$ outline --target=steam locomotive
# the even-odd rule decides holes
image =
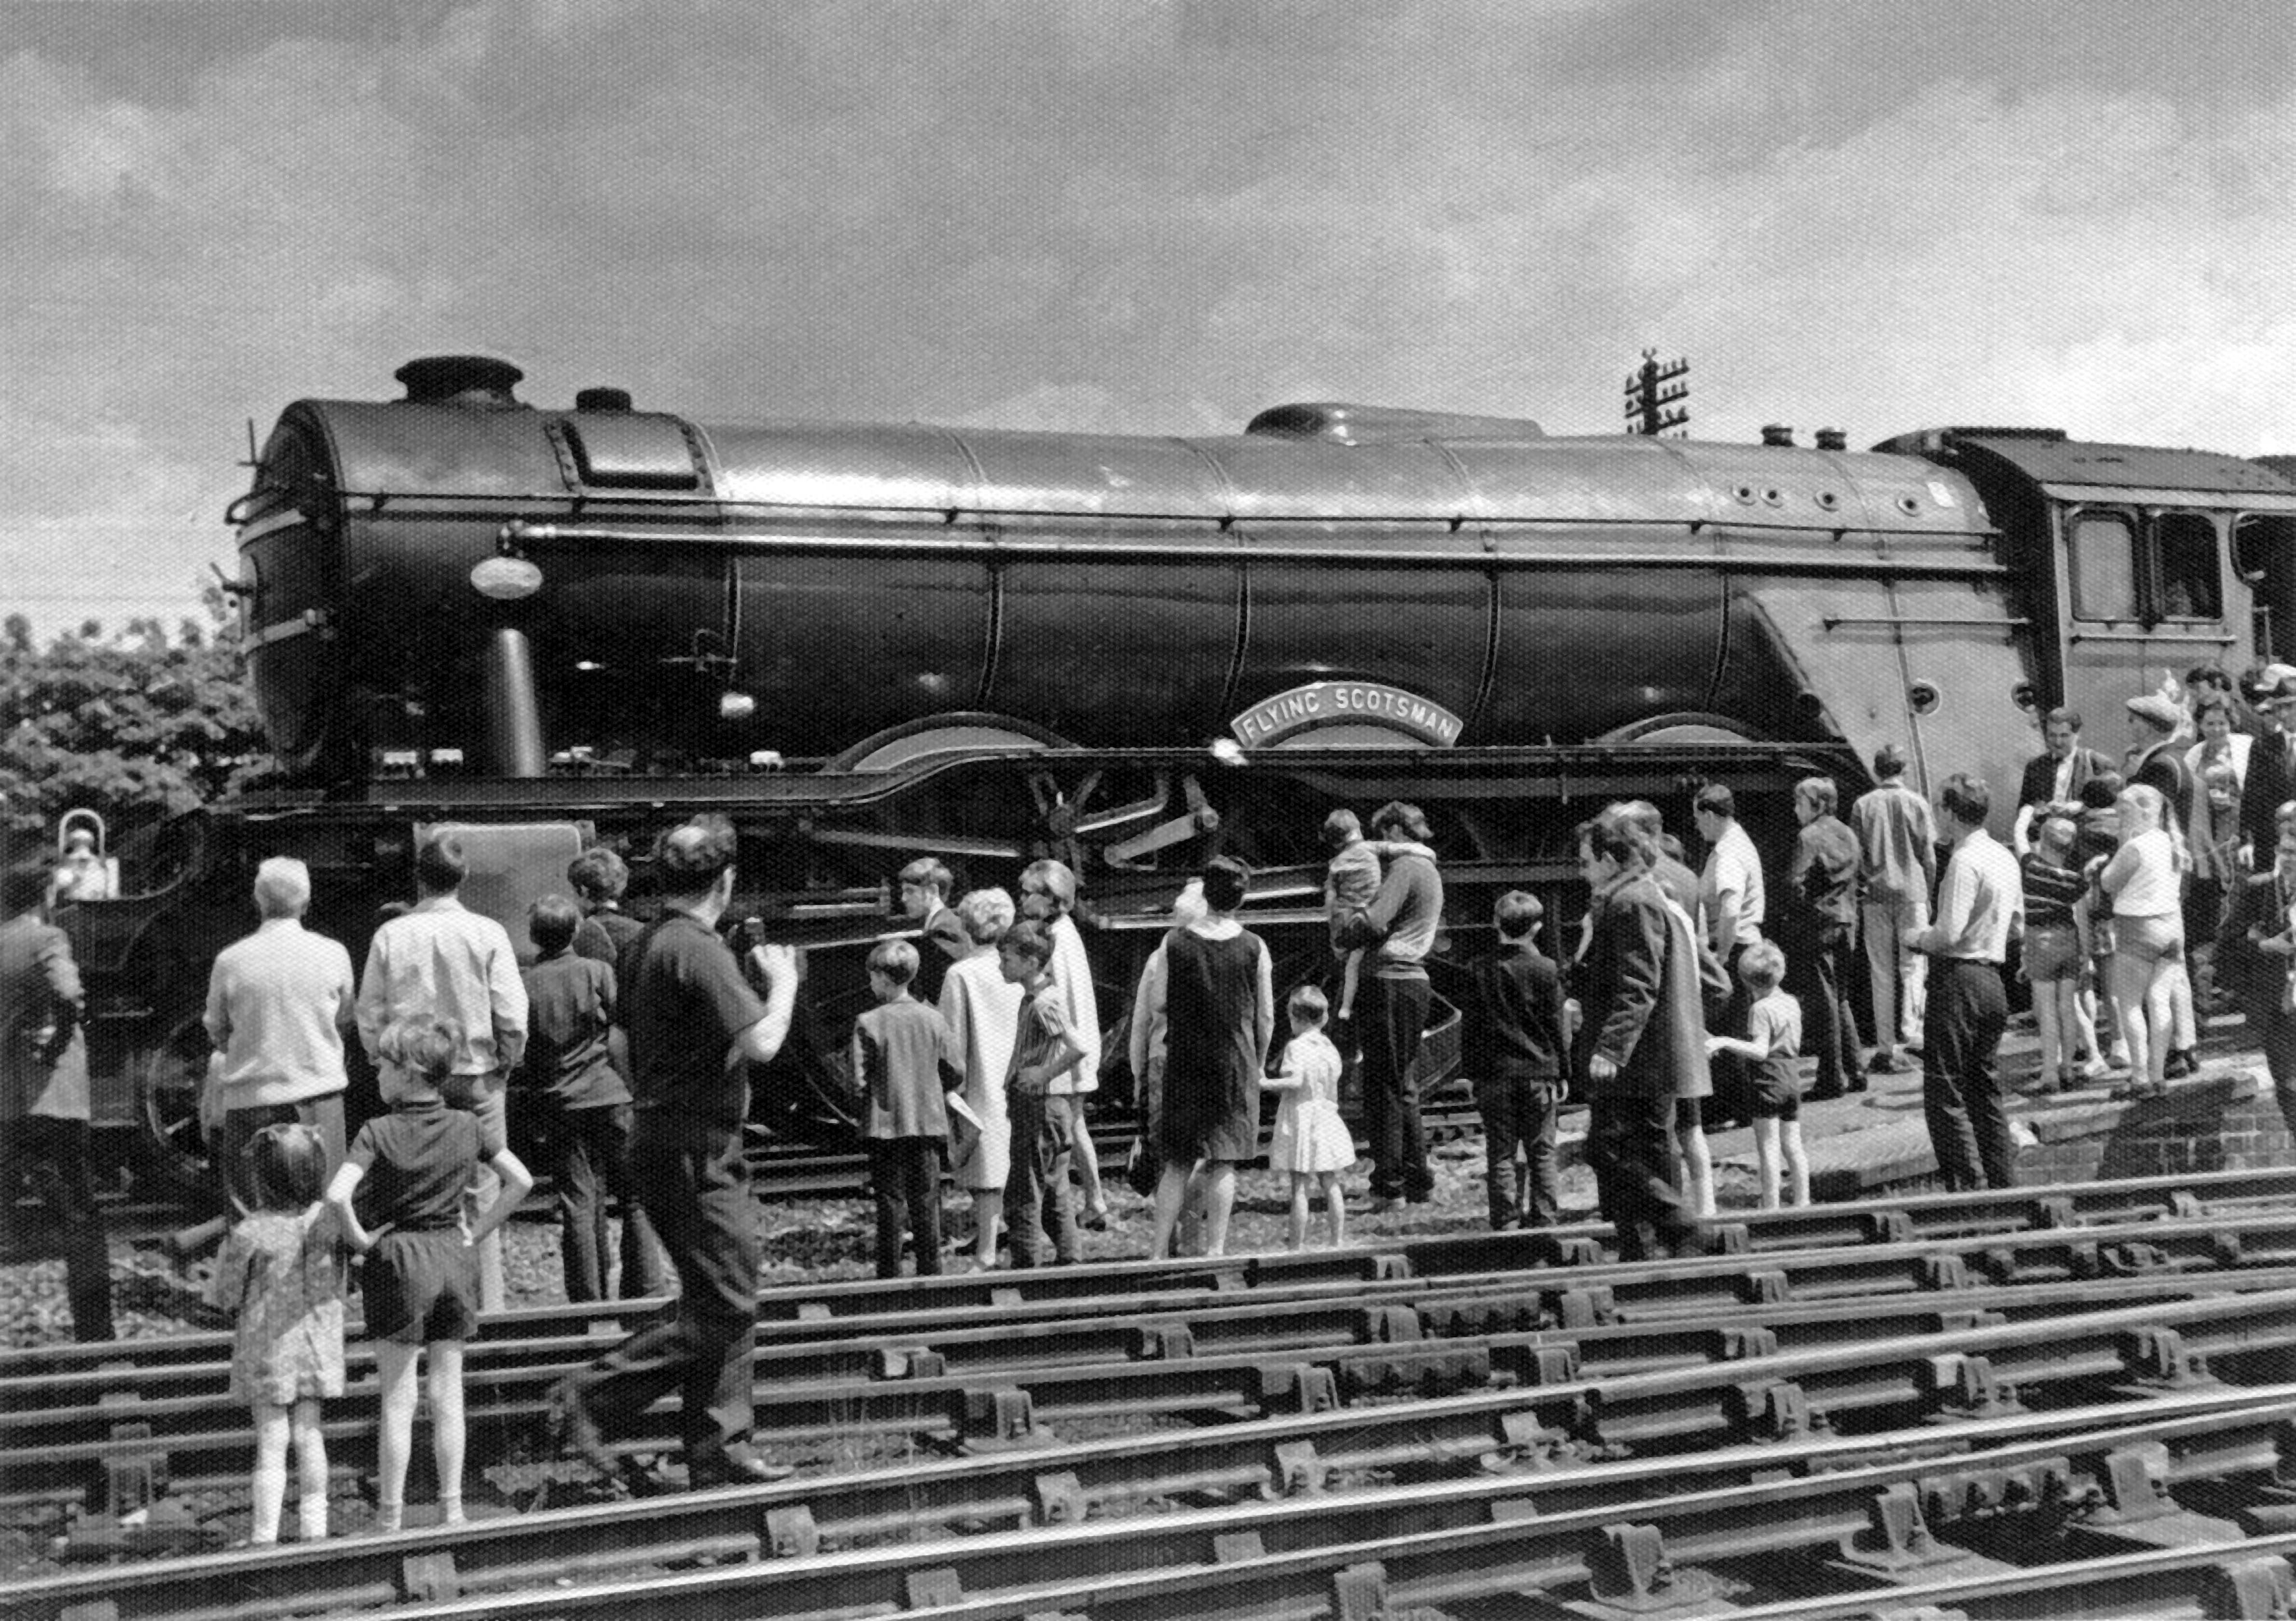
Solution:
[[[2200,662],[2235,667],[2296,647],[2296,487],[2257,463],[2197,451],[2079,442],[2057,430],[1972,427],[1918,431],[1853,454],[1838,433],[1741,445],[1634,437],[1549,437],[1532,421],[1333,404],[1278,405],[1226,438],[1130,438],[891,426],[702,423],[594,388],[562,410],[521,403],[517,367],[486,356],[428,356],[401,368],[397,401],[299,400],[285,409],[234,509],[248,675],[285,782],[165,828],[144,864],[168,880],[68,914],[90,981],[101,1114],[182,1157],[208,963],[249,924],[247,880],[265,855],[298,854],[316,874],[315,924],[362,950],[383,905],[408,893],[413,848],[430,828],[463,829],[475,864],[464,898],[512,927],[580,848],[603,840],[642,859],[654,830],[696,809],[728,815],[742,835],[741,910],[809,949],[806,1015],[776,1085],[793,1130],[835,1134],[835,1038],[854,1011],[865,943],[900,929],[887,879],[910,856],[936,852],[982,883],[1049,853],[1080,873],[1104,1007],[1116,1011],[1181,880],[1216,850],[1242,856],[1259,874],[1246,913],[1295,975],[1321,964],[1317,828],[1329,807],[1409,798],[1429,811],[1460,931],[1506,886],[1570,891],[1572,825],[1612,798],[1653,798],[1678,822],[1697,783],[1727,782],[1759,811],[1812,773],[1857,791],[1881,742],[1906,746],[1917,782],[1974,770],[2007,802],[2041,708],[2069,700],[2109,727],[2125,699]]]

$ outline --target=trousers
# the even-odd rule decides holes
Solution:
[[[1014,1091],[1008,1094],[1007,1106],[1012,1132],[1011,1167],[1004,1193],[1004,1216],[1009,1232],[1012,1263],[1016,1269],[1039,1265],[1049,1231],[1054,1264],[1071,1265],[1080,1260],[1080,1240],[1070,1181],[1072,1116],[1080,1100],[1072,1095]]]
[[[679,1278],[682,1291],[671,1319],[641,1330],[575,1378],[576,1388],[603,1433],[627,1432],[658,1399],[675,1389],[681,1394],[683,1444],[690,1473],[704,1477],[748,1448],[750,1433],[759,1246],[741,1131],[736,1127],[657,1118],[662,1110],[639,1111],[629,1158],[642,1203]]]
[[[85,1343],[114,1339],[108,1240],[88,1175],[89,1126],[85,1121],[31,1114],[0,1125],[0,1222],[4,1222],[10,1252],[61,1253],[65,1265],[67,1294],[76,1340]],[[27,1191],[42,1208],[45,1231],[25,1229],[18,1208],[19,1191]]]
[[[1374,1164],[1370,1187],[1374,1197],[1424,1199],[1432,1191],[1432,1177],[1428,1167],[1413,1065],[1419,1049],[1431,1001],[1431,987],[1424,978],[1393,978],[1367,975],[1358,987],[1356,1020],[1362,1045],[1361,1074],[1365,1112]]]
[[[1950,1190],[1979,1190],[2014,1186],[2014,1147],[1995,1061],[2009,1011],[1998,964],[1968,959],[1938,957],[1932,964],[1924,1030],[1924,1109],[1940,1174]]]
[[[534,1100],[537,1132],[553,1180],[559,1218],[565,1290],[570,1304],[608,1299],[608,1257],[615,1251],[606,1197],[610,1192],[623,1208],[619,1293],[622,1298],[640,1298],[660,1292],[668,1282],[668,1271],[628,1164],[633,1111],[628,1103],[566,1109],[547,1097]]]
[[[1489,1221],[1494,1230],[1554,1225],[1558,1218],[1557,1124],[1562,1086],[1561,1079],[1500,1072],[1478,1083],[1475,1093],[1485,1134]],[[1517,1150],[1521,1148],[1525,1162],[1518,1186]]]
[[[1861,1081],[1863,1070],[1857,1029],[1847,994],[1854,938],[1850,924],[1831,923],[1808,930],[1797,940],[1799,962],[1789,957],[1789,970],[1802,1007],[1809,1052],[1816,1057],[1816,1092],[1835,1094]]]
[[[1906,946],[1903,937],[1908,929],[1925,927],[1929,921],[1926,896],[1913,895],[1885,899],[1868,898],[1860,908],[1873,1005],[1874,1034],[1877,1044],[1891,1049],[1917,1042],[1923,1027],[1928,957]]]
[[[1664,1254],[1697,1228],[1696,1217],[1681,1195],[1674,1167],[1672,1126],[1677,1105],[1676,1097],[1611,1096],[1590,1096],[1586,1156],[1595,1175],[1599,1209],[1616,1232],[1621,1259],[1639,1260]]]
[[[941,1215],[939,1188],[945,1144],[937,1137],[872,1138],[866,1142],[875,1209],[875,1257],[877,1274],[883,1279],[901,1276],[901,1255],[906,1239],[911,1244],[919,1277],[940,1272]]]

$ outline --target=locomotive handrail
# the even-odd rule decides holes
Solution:
[[[1997,618],[1971,616],[1888,615],[1869,616],[1827,615],[1820,622],[1828,631],[1846,626],[1935,626],[1984,628],[2030,628],[2033,622],[2030,618],[2021,616]]]
[[[1310,562],[1327,565],[1458,568],[1470,560],[1475,568],[1524,571],[1595,569],[1618,565],[1620,554],[1599,552],[1483,553],[1467,560],[1456,552],[1374,548],[1268,545],[1224,547],[1064,539],[1034,540],[1004,536],[826,536],[717,531],[668,531],[511,521],[503,526],[496,547],[509,556],[528,546],[623,544],[743,552],[914,556],[922,553],[984,558],[1010,557],[1224,560]],[[2013,575],[2009,566],[1982,556],[1945,561],[1912,561],[1887,555],[1871,554],[1848,557],[1797,556],[1790,561],[1796,572],[1960,579],[2007,579]],[[1783,565],[1784,559],[1726,557],[1712,553],[1654,551],[1632,559],[1637,567],[1705,570],[1735,567],[1757,570]]]

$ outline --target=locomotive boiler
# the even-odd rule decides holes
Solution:
[[[1697,782],[1728,782],[1760,810],[1803,774],[1831,774],[1854,792],[1881,742],[1904,745],[1919,782],[1973,770],[2006,802],[2047,704],[2084,704],[2109,744],[2121,700],[2201,662],[2235,667],[2296,643],[2296,489],[2267,467],[2203,452],[2079,443],[2054,430],[1946,428],[1886,440],[1874,449],[1546,434],[1531,421],[1333,404],[1275,406],[1232,437],[1184,438],[693,420],[592,389],[564,410],[521,403],[518,368],[487,357],[435,356],[403,367],[404,399],[290,405],[234,509],[249,679],[288,784],[203,813],[167,890],[78,909],[118,1116],[163,1122],[193,1052],[206,961],[233,934],[252,863],[283,850],[313,863],[326,927],[362,948],[379,905],[404,893],[414,839],[434,825],[470,829],[479,866],[468,898],[522,934],[523,909],[591,841],[642,855],[654,829],[697,808],[728,814],[742,833],[742,906],[815,950],[808,1025],[791,1062],[821,1088],[857,978],[823,967],[896,928],[886,879],[908,856],[934,851],[980,882],[1046,853],[1076,867],[1111,1011],[1180,879],[1216,849],[1242,856],[1260,872],[1246,917],[1292,943],[1290,972],[1317,971],[1316,830],[1331,806],[1409,798],[1429,810],[1461,929],[1505,886],[1546,887],[1568,903],[1573,824],[1614,797],[1653,798],[1677,820]]]

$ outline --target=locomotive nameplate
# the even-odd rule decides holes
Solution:
[[[1402,689],[1374,682],[1316,682],[1291,689],[1259,702],[1232,719],[1231,728],[1237,741],[1247,747],[1267,747],[1302,732],[1342,725],[1383,727],[1437,747],[1453,745],[1463,729],[1463,721],[1443,707]]]

